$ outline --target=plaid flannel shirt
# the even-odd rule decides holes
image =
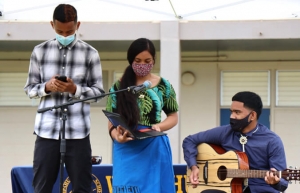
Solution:
[[[38,108],[52,107],[71,101],[69,100],[83,99],[87,97],[99,96],[104,93],[102,79],[102,72],[100,60],[97,50],[88,44],[76,38],[70,45],[64,47],[55,39],[49,40],[34,47],[30,60],[29,72],[26,84],[24,88],[26,94],[31,98],[40,98],[40,103]],[[86,137],[90,132],[90,102],[97,101],[97,100],[81,102],[68,106],[67,113],[67,118],[65,128],[65,139],[80,139]],[[62,127],[62,120],[60,119],[62,116],[60,108],[36,114],[34,129],[34,133],[44,138],[55,139],[59,139],[60,131]],[[75,94],[54,92],[46,93],[45,88],[46,82],[50,80],[53,76],[58,74],[67,76],[73,80],[77,87]]]

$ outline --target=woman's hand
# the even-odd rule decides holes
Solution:
[[[115,130],[113,136],[113,137],[117,142],[121,143],[125,143],[129,141],[133,140],[133,136],[131,136],[129,132],[125,130],[122,126],[119,125]]]
[[[166,118],[166,119],[159,123],[155,125],[152,125],[152,129],[157,131],[162,132],[166,131],[174,127],[178,122],[178,114],[177,112],[173,112],[175,113],[168,114]]]
[[[157,131],[161,132],[161,130],[159,126],[157,125],[152,125],[152,129]]]

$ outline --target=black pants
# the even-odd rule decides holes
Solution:
[[[245,193],[251,193],[250,188],[248,187],[242,192]]]
[[[55,140],[42,138],[37,136],[35,143],[34,155],[33,168],[34,172],[33,185],[35,193],[52,193],[53,186],[57,178],[59,173],[60,163],[60,140]],[[71,181],[72,187],[72,193],[91,193],[92,177],[91,148],[89,136],[82,139],[66,140],[66,144],[65,165],[67,172]]]

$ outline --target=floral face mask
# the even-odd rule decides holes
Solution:
[[[133,70],[137,76],[143,77],[149,74],[151,71],[153,67],[153,63],[147,63],[143,64],[137,63],[133,63],[132,66]]]

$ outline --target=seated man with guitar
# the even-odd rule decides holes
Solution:
[[[283,144],[279,136],[266,127],[258,122],[263,107],[261,97],[254,92],[245,91],[235,94],[232,98],[230,124],[218,127],[191,135],[185,138],[182,145],[184,154],[184,158],[188,165],[187,181],[188,193],[204,193],[208,192],[221,193],[240,193],[244,192],[251,193],[276,193],[285,191],[288,188],[289,172],[286,168],[286,158]]]

